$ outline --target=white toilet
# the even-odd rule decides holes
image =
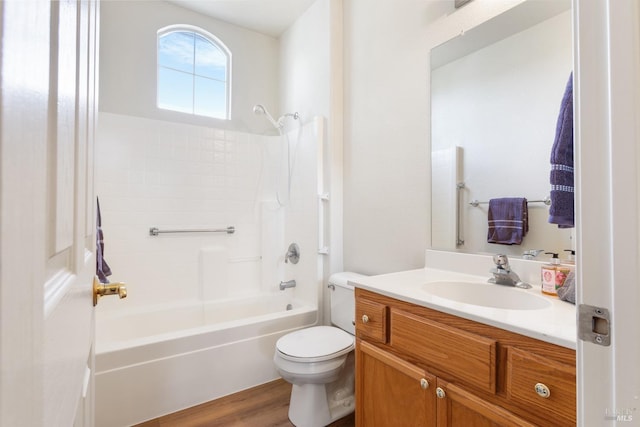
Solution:
[[[354,288],[347,284],[347,280],[353,280],[364,276],[354,273],[345,272],[332,275],[329,280],[331,307],[331,323],[336,326],[317,326],[295,331],[284,336],[277,340],[274,361],[277,371],[287,381],[293,384],[289,409],[289,419],[297,427],[322,427],[353,412],[355,407],[354,392],[354,351],[355,344],[354,333],[355,307]]]

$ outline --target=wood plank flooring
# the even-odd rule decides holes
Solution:
[[[288,419],[288,413],[291,385],[280,378],[275,381],[240,392],[209,402],[171,414],[145,422],[135,427],[250,427],[292,427],[293,425]],[[355,427],[354,413],[329,425],[333,427]]]

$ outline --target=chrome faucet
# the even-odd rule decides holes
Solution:
[[[528,289],[532,287],[530,284],[523,282],[515,272],[511,270],[507,256],[503,254],[497,254],[493,256],[493,260],[496,265],[496,268],[490,270],[494,277],[489,279],[488,282],[501,285],[512,286]]]
[[[284,290],[288,288],[292,288],[296,286],[296,281],[294,280],[291,280],[287,281],[281,281],[279,287],[280,290]]]

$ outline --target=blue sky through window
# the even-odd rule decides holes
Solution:
[[[178,30],[160,34],[158,38],[158,88],[157,92],[159,108],[222,119],[228,119],[228,91],[227,80],[229,58],[227,53],[213,41],[204,36],[193,31],[183,30]]]

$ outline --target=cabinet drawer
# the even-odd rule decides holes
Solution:
[[[472,385],[480,389],[494,393],[496,388],[496,341],[491,339],[433,321],[396,309],[391,309],[390,330],[390,342],[391,346],[416,358],[423,363],[440,371],[440,374],[465,384]]]
[[[359,298],[356,303],[356,335],[361,338],[367,338],[370,340],[383,343],[387,343],[387,306],[367,299]]]
[[[506,388],[508,397],[513,403],[538,415],[543,414],[556,425],[574,425],[576,418],[576,391],[575,386],[576,382],[575,367],[552,361],[548,361],[537,355],[514,347],[508,347],[506,378]],[[547,389],[548,396],[544,397]]]

